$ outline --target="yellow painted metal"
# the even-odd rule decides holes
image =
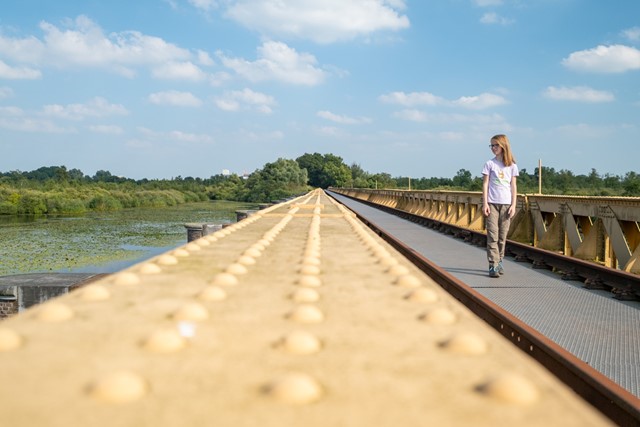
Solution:
[[[432,425],[463,426],[586,427],[612,425],[545,370],[459,303],[346,210],[317,190],[296,200],[264,209],[233,225],[10,318],[0,323],[0,404],[2,424],[13,427],[126,426],[369,426],[386,427]]]
[[[554,216],[550,224],[548,225],[546,233],[542,237],[538,243],[538,247],[551,251],[558,252],[562,252],[564,248],[563,220],[561,216]]]
[[[627,271],[631,273],[640,274],[640,244],[635,250],[626,266],[625,267],[625,271]]]
[[[526,213],[526,211],[521,209],[517,212],[516,216],[512,219],[508,235],[508,239],[525,244],[529,244],[533,239],[533,229],[532,216]],[[474,229],[476,231],[484,229],[484,222],[483,227]]]
[[[509,235],[512,240],[538,247],[542,247],[582,259],[633,272],[638,272],[637,249],[640,244],[640,197],[596,197],[539,195],[518,195],[517,208],[518,212],[512,223]],[[397,208],[424,217],[481,232],[485,226],[482,216],[482,198],[480,192],[383,190],[359,189],[331,189],[337,192],[377,203],[378,195],[384,195],[384,205]],[[594,229],[590,224],[599,224]]]
[[[580,259],[596,262],[598,259],[600,235],[597,224],[593,225],[585,220],[582,223],[583,238],[581,244],[574,252],[573,256]]]

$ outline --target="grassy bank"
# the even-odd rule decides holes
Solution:
[[[206,201],[208,198],[204,188],[200,191],[183,191],[175,189],[152,190],[141,188],[106,188],[96,185],[85,184],[81,186],[64,186],[48,189],[29,189],[17,188],[7,185],[0,185],[0,215],[31,215],[54,214],[80,214],[92,211],[96,212],[113,211],[128,208],[157,208],[177,206],[184,203]]]

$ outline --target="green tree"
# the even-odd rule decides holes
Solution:
[[[462,189],[468,189],[471,185],[473,180],[471,172],[465,169],[460,169],[452,180],[453,186]]]
[[[69,179],[69,174],[66,167],[65,166],[61,166],[55,170],[55,178],[56,182],[60,184],[64,184],[68,183]]]
[[[327,188],[331,186],[340,187],[348,186],[352,181],[352,171],[343,161],[341,157],[330,154],[322,155],[318,153],[309,154],[307,153],[295,160],[301,169],[306,169],[309,179],[309,186],[321,188]]]
[[[396,188],[397,186],[396,181],[392,178],[390,174],[386,173],[379,173],[372,175],[371,180],[373,182],[373,186],[371,188],[383,189],[392,188]]]
[[[325,164],[324,171],[324,176],[325,180],[320,188],[327,188],[331,186],[340,187],[346,187],[351,181],[351,171],[347,165],[343,163],[342,158],[336,157]]]
[[[93,177],[93,181],[100,182],[114,182],[114,178],[116,178],[108,171],[102,170],[98,170],[94,176]]]
[[[302,193],[308,191],[307,182],[308,178],[306,169],[301,169],[297,162],[293,160],[279,158],[276,162],[265,164],[261,170],[257,170],[248,178],[246,186],[247,191],[244,200],[251,202],[270,202]]]
[[[636,196],[640,195],[640,176],[635,172],[628,172],[625,176],[622,185],[624,189],[624,196]]]
[[[525,167],[519,171],[519,175],[517,178],[517,185],[519,193],[537,193],[538,189],[538,184],[537,177],[534,171],[534,174],[529,174]],[[479,189],[481,190],[481,186]]]
[[[81,170],[77,169],[72,169],[68,171],[68,176],[69,180],[76,182],[79,182],[84,180],[85,179],[85,175],[84,174]]]
[[[588,184],[590,187],[595,189],[601,187],[602,181],[601,177],[600,177],[595,168],[592,168],[587,180]]]
[[[207,192],[209,199],[214,200],[243,200],[245,193],[245,182],[242,178],[235,174],[228,176],[219,175],[206,181],[210,183]]]
[[[359,164],[354,163],[350,166],[351,174],[351,183],[350,187],[357,188],[370,188],[370,181],[369,183],[370,174],[363,170]]]
[[[315,153],[311,154],[305,153],[305,154],[297,158],[296,161],[301,169],[306,169],[308,177],[309,183],[312,187],[320,187],[320,184],[323,180],[324,156],[319,153]]]
[[[575,178],[574,174],[570,171],[562,169],[564,170],[559,171],[558,175],[557,184],[557,188],[561,190],[562,194],[566,194],[571,189]]]

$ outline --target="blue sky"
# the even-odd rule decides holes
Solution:
[[[333,153],[371,173],[386,172],[393,176],[452,177],[462,168],[479,177],[482,165],[491,156],[488,139],[497,132],[509,135],[519,167],[532,172],[538,164],[586,175],[594,168],[600,175],[640,172],[640,1],[552,0],[114,0],[6,0],[0,14],[0,171],[32,170],[42,166],[66,165],[92,176],[98,169],[133,178],[209,177],[226,169],[239,174],[253,171],[279,158],[294,159],[305,153]]]

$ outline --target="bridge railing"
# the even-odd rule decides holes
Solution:
[[[518,196],[516,216],[512,219],[508,239],[625,271],[640,274],[640,197],[604,197],[522,194]],[[482,192],[447,191],[338,188],[331,188],[335,192],[355,198],[397,209],[438,221],[475,231],[486,231],[484,217],[482,213]]]

